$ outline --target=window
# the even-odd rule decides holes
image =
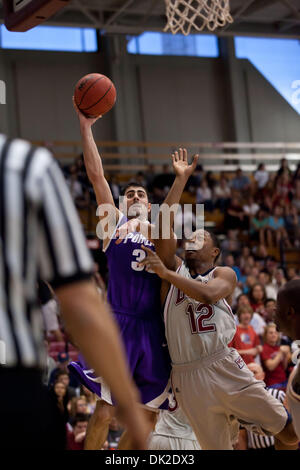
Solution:
[[[295,39],[254,38],[242,37],[235,37],[236,56],[239,58],[245,58],[249,60],[300,115],[300,41]]]
[[[95,29],[81,28],[56,27],[42,26],[38,26],[26,32],[11,32],[6,29],[4,25],[0,25],[0,47],[7,49],[49,50],[54,51],[83,52],[94,52],[98,50],[97,41],[97,33]]]
[[[218,57],[219,53],[217,37],[212,35],[192,35],[186,36],[179,34],[174,35],[166,33],[146,32],[136,37],[128,37],[127,49],[129,53],[134,54],[168,55],[187,56],[210,57]]]

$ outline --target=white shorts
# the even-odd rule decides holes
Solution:
[[[288,415],[283,405],[265,390],[265,383],[255,379],[253,373],[249,370],[236,350],[228,348],[216,354],[188,364],[173,365],[172,376],[172,387],[178,403],[187,417],[203,450],[231,450],[237,428],[237,421],[246,427],[259,432],[265,432],[275,435],[282,431],[288,421]]]
[[[148,450],[201,450],[198,442],[194,440],[184,439],[177,437],[154,434],[151,436],[150,441],[148,446]]]

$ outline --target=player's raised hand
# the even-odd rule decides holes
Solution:
[[[165,278],[166,275],[168,270],[156,253],[147,247],[143,245],[141,245],[142,249],[147,253],[147,257],[142,261],[138,263],[140,267],[141,266],[145,266],[146,268],[151,270],[155,272],[159,277],[164,278]]]
[[[101,115],[95,118],[89,118],[84,115],[79,109],[75,101],[75,97],[73,95],[72,99],[74,108],[78,116],[80,124],[80,126],[87,127],[92,127],[95,122],[102,117]]]
[[[185,149],[180,148],[179,151],[180,152],[176,151],[172,154],[172,158],[173,168],[177,177],[182,177],[188,179],[194,171],[197,165],[198,160],[199,156],[198,154],[194,155],[192,163],[189,166],[187,154],[187,150],[184,148]]]

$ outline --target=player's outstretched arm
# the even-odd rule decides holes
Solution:
[[[176,287],[190,297],[200,302],[207,304],[213,304],[222,298],[226,298],[230,297],[236,286],[237,282],[236,274],[231,268],[225,267],[217,268],[214,278],[205,284],[199,282],[193,279],[189,279],[181,276],[173,271],[167,268],[157,254],[148,248],[143,246],[142,248],[147,252],[147,256],[139,265],[144,265],[155,272],[160,277]]]
[[[191,164],[189,165],[188,161],[187,150],[180,148],[179,151],[175,151],[172,155],[173,168],[176,175],[175,180],[169,192],[160,209],[158,221],[159,227],[158,233],[159,237],[155,239],[155,249],[159,256],[169,269],[175,270],[178,266],[179,261],[175,254],[176,252],[177,240],[173,230],[174,226],[174,218],[176,214],[176,207],[179,203],[186,184],[189,178],[194,171],[196,167],[199,156],[195,155]],[[171,216],[166,217],[166,213]],[[170,226],[165,227],[165,223]]]
[[[107,307],[103,302],[91,281],[81,281],[73,284],[63,285],[55,290],[60,304],[63,317],[68,331],[90,366],[94,369],[97,376],[101,376],[110,387],[118,405],[119,418],[128,430],[133,440],[136,449],[146,449],[146,443],[150,430],[145,420],[138,402],[139,400],[137,389],[133,383],[128,369],[119,332],[114,320]]]
[[[88,118],[83,115],[78,108],[73,97],[73,104],[79,119],[81,136],[82,138],[84,161],[88,177],[94,189],[98,205],[103,204],[112,204],[114,207],[114,200],[108,183],[105,177],[100,154],[99,155],[98,149],[93,136],[92,128],[93,124],[102,116],[95,118]]]

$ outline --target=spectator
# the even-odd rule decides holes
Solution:
[[[111,175],[109,181],[109,185],[113,196],[114,202],[115,203],[118,208],[119,206],[119,198],[121,194],[120,187],[118,183],[118,181],[115,175]]]
[[[249,297],[251,306],[255,312],[263,314],[264,310],[264,304],[266,297],[266,292],[264,286],[259,283],[255,283],[251,288],[249,292]]]
[[[247,230],[249,223],[248,218],[244,212],[242,207],[237,197],[233,197],[229,206],[226,214],[224,223],[224,227],[226,231],[230,229]]]
[[[123,429],[121,428],[119,423],[116,417],[113,417],[110,423],[109,428],[107,439],[109,445],[109,449],[114,451],[117,447],[121,436],[123,432]]]
[[[236,175],[235,176],[231,181],[231,187],[236,191],[244,193],[248,191],[250,188],[250,181],[248,177],[249,176],[244,175],[241,169],[239,167],[236,171]]]
[[[292,206],[295,206],[299,214],[300,208],[300,177],[299,179],[295,181],[294,193],[293,195],[292,202]]]
[[[235,260],[232,254],[230,254],[226,256],[225,261],[225,266],[230,267],[235,271],[237,278],[238,282],[240,282],[241,277],[241,273],[240,268],[236,265]]]
[[[258,191],[259,191],[263,190],[268,182],[269,178],[269,173],[266,171],[265,166],[263,163],[260,163],[255,173],[254,174],[254,179],[256,182]]]
[[[42,315],[44,324],[45,331],[47,336],[52,335],[56,338],[54,339],[59,342],[64,341],[64,338],[60,328],[58,318],[59,312],[59,308],[57,300],[53,291],[51,287],[46,281],[40,280],[38,284],[38,295],[41,306]]]
[[[269,216],[268,225],[266,228],[267,241],[267,245],[270,247],[274,246],[274,241],[276,242],[276,246],[279,247],[281,240],[285,243],[286,247],[290,248],[291,246],[284,224],[283,211],[281,207],[277,206],[276,205],[273,215]]]
[[[297,208],[296,206],[292,204],[286,207],[285,226],[289,237],[297,248],[299,247],[300,233],[300,212]]]
[[[252,217],[254,217],[257,213],[260,207],[254,200],[253,196],[251,195],[250,195],[246,198],[246,202],[243,206],[243,209],[244,213],[248,216],[250,221],[251,221]]]
[[[250,324],[253,328],[257,335],[260,337],[263,335],[266,324],[265,320],[263,319],[261,315],[256,312],[253,312],[252,318]],[[253,311],[251,307],[250,302],[248,295],[244,294],[242,294],[238,297],[237,302],[237,309],[238,311],[240,308],[247,307],[249,311]]]
[[[58,382],[62,382],[65,385],[67,389],[68,395],[70,399],[76,396],[76,390],[74,387],[70,386],[70,375],[68,371],[62,370],[58,370],[55,376],[55,382],[60,381]]]
[[[89,193],[87,189],[80,181],[76,166],[72,165],[70,168],[70,174],[66,181],[70,191],[72,197],[77,208],[87,208],[89,204],[90,199],[89,198]]]
[[[298,163],[297,167],[293,176],[293,183],[296,184],[297,184],[297,181],[300,180],[300,163]]]
[[[239,231],[235,230],[228,230],[227,235],[223,241],[221,243],[221,247],[223,258],[231,253],[232,255],[237,256],[240,254],[241,244],[237,236]]]
[[[245,306],[238,309],[237,314],[239,321],[235,335],[229,346],[235,348],[239,353],[242,357],[246,364],[250,363],[255,361],[255,357],[261,352],[260,340],[254,329],[250,324],[253,314],[253,310],[249,307]]]
[[[288,281],[286,281],[283,269],[279,268],[278,267],[275,271],[272,283],[277,293],[278,293],[278,290]]]
[[[248,275],[246,279],[246,282],[244,286],[244,289],[243,293],[246,294],[250,293],[250,291],[254,285],[255,285],[257,281],[256,277],[252,276],[253,275]]]
[[[155,177],[155,165],[153,164],[149,164],[147,167],[146,173],[145,176],[146,181],[146,185],[148,192],[152,192],[153,190],[153,181]]]
[[[300,278],[299,274],[295,268],[293,267],[289,267],[287,270],[287,279],[288,281],[296,279],[298,279]]]
[[[255,259],[255,267],[257,267],[259,271],[259,272],[263,269],[265,268],[265,262],[269,255],[268,256],[268,251],[266,246],[262,244],[259,244],[253,248],[253,252]]]
[[[228,206],[230,202],[231,194],[231,190],[227,180],[223,175],[215,186],[213,190],[213,197],[215,201],[215,207],[221,210],[221,212],[225,212],[225,211]]]
[[[67,423],[69,419],[69,415],[68,411],[67,406],[69,399],[67,388],[64,383],[60,382],[55,382],[54,386],[51,388],[49,392],[50,396],[58,408],[65,423]]]
[[[290,358],[290,347],[285,345],[279,346],[280,335],[279,334],[274,323],[270,323],[266,326],[263,338],[263,348],[261,354],[261,361],[266,374],[265,379],[265,384],[269,387],[285,390],[287,385],[287,375],[286,371]]]
[[[164,199],[167,193],[171,187],[174,181],[175,177],[175,175],[171,172],[168,164],[164,164],[162,168],[162,173],[156,175],[153,181],[153,190],[154,194],[156,197],[156,202],[163,202]]]
[[[277,180],[283,173],[289,173],[287,174],[291,175],[291,170],[289,169],[288,162],[286,158],[282,158],[280,161],[280,166],[277,172],[276,176]]]
[[[265,245],[265,231],[268,225],[269,220],[269,216],[267,216],[266,212],[261,208],[260,208],[254,217],[251,219],[250,224],[250,232],[251,238],[255,240],[260,242],[260,244]]]
[[[276,300],[277,294],[277,290],[271,282],[270,275],[267,270],[263,270],[259,273],[258,277],[258,281],[264,288],[266,293],[266,297],[272,299]]]
[[[248,257],[250,256],[251,252],[250,247],[246,245],[242,247],[241,256],[239,260],[239,264],[242,270],[244,270],[245,267],[248,266]]]
[[[58,373],[62,370],[66,376],[66,373],[69,377],[70,382],[69,383],[72,388],[77,389],[80,385],[76,378],[72,376],[69,375],[68,367],[67,367],[70,361],[69,353],[65,352],[59,352],[57,358],[57,365],[56,369],[53,370],[50,376],[49,385],[53,385],[57,378]]]
[[[265,304],[265,314],[264,316],[267,323],[273,323],[274,321],[274,316],[276,308],[276,301],[272,298],[267,298],[265,301],[264,306]]]
[[[69,421],[73,427],[74,421],[77,414],[83,414],[87,415],[88,413],[87,402],[86,397],[82,395],[82,396],[73,397],[69,402],[68,405],[69,417]]]
[[[283,202],[285,204],[289,204],[292,196],[292,187],[289,174],[285,170],[278,178],[275,184],[275,191],[273,191],[273,195],[272,197],[273,203],[273,207],[274,207]]]
[[[273,203],[271,195],[273,191],[273,186],[274,185],[270,184],[270,187],[266,193],[262,202],[260,205],[261,210],[262,210],[267,214],[271,213],[273,210]],[[269,183],[271,183],[270,181]]]
[[[81,391],[80,395],[85,397],[87,402],[87,414],[91,415],[93,414],[96,407],[96,398],[94,393],[93,393],[87,388],[83,385],[81,385]]]
[[[74,420],[73,431],[68,430],[67,435],[67,450],[84,450],[84,443],[88,422],[88,416],[84,414],[80,413],[75,416]]]
[[[206,175],[206,180],[209,188],[210,188],[212,192],[214,188],[217,182],[217,181],[214,176],[212,171],[208,171]]]
[[[196,194],[196,202],[199,204],[204,204],[204,208],[206,212],[207,211],[211,212],[213,209],[212,195],[212,191],[209,187],[207,182],[204,178],[198,188]]]

